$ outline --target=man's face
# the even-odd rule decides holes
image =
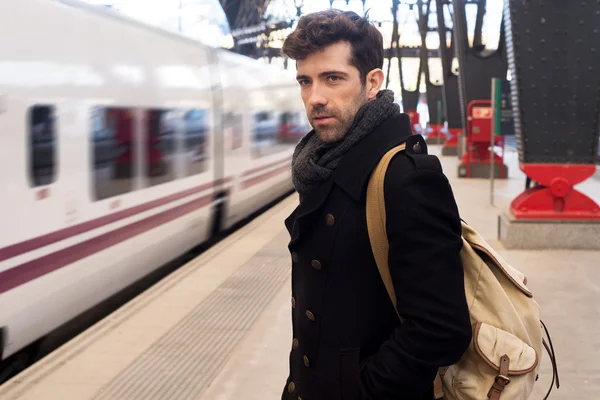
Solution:
[[[359,108],[368,101],[365,88],[361,81],[359,70],[350,64],[351,52],[351,45],[347,42],[340,42],[329,46],[319,52],[311,54],[306,59],[297,61],[297,79],[301,87],[301,94],[310,123],[321,140],[332,143],[341,140],[347,133]]]

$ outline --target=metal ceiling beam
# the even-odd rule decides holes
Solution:
[[[271,0],[219,0],[232,30],[241,28],[252,25],[256,25],[263,21],[264,14]]]

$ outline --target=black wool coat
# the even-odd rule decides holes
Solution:
[[[282,400],[419,400],[432,398],[432,383],[438,368],[456,363],[470,344],[472,331],[464,290],[464,276],[459,254],[462,247],[460,218],[452,190],[436,156],[427,155],[427,145],[420,135],[412,135],[408,115],[400,114],[386,120],[344,155],[333,175],[317,189],[300,200],[300,204],[284,222],[292,238],[288,244],[292,265],[292,290],[291,307],[293,331],[289,361],[290,372],[282,394]],[[407,142],[407,151],[396,155],[389,166],[384,185],[390,269],[395,288],[399,313],[408,321],[401,325],[378,271],[371,248],[366,223],[366,190],[370,174],[386,151],[403,142]]]

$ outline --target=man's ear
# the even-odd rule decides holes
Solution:
[[[383,84],[384,78],[384,72],[378,68],[371,71],[367,74],[366,80],[367,96],[367,100],[371,100],[375,98],[380,90]]]

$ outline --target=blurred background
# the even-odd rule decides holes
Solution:
[[[371,21],[375,22],[383,35],[385,49],[391,48],[394,18],[390,0],[250,0],[242,2],[238,0],[83,0],[81,1],[114,9],[146,23],[177,33],[209,46],[225,48],[270,63],[286,67],[285,60],[277,55],[285,38],[295,27],[301,15],[330,8],[353,11],[361,15],[367,12]],[[402,0],[398,6],[396,14],[401,47],[412,49],[412,53],[402,59],[402,67],[404,88],[409,91],[418,90],[421,94],[426,94],[425,73],[420,67],[419,51],[421,44],[419,25],[418,0]],[[482,29],[482,42],[488,51],[496,50],[499,42],[503,0],[487,0]],[[428,25],[431,30],[426,36],[426,45],[431,54],[428,60],[432,83],[443,83],[441,61],[439,57],[439,35],[437,29],[436,1],[431,1]],[[397,57],[391,57],[391,64],[387,57],[384,61],[384,70],[389,77],[389,88],[396,93],[397,102],[401,104],[402,96]],[[476,4],[465,6],[469,43],[473,42],[478,9]],[[420,128],[425,129],[429,121],[429,115],[426,96],[420,96],[417,108]],[[446,12],[444,16],[447,28],[453,27],[452,16]],[[453,61],[453,69],[459,69],[456,57]],[[447,39],[450,46],[450,31]]]

